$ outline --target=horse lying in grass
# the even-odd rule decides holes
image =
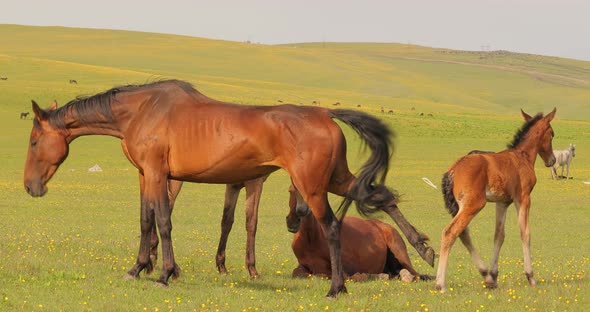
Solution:
[[[555,164],[551,168],[552,179],[559,179],[560,177],[564,177],[569,180],[569,168],[572,161],[575,156],[575,144],[570,144],[568,148],[564,150],[554,150],[553,152],[556,160]],[[557,169],[561,166],[561,174],[559,177],[557,174]],[[563,175],[564,167],[567,167],[566,176]]]
[[[429,280],[435,277],[417,273],[413,267],[404,242],[399,233],[390,225],[378,220],[370,219],[365,220],[355,217],[343,217],[341,229],[342,251],[341,255],[343,270],[345,275],[354,279],[380,278],[383,273],[389,278],[397,277],[405,281],[422,280]],[[289,203],[290,209],[286,219],[287,227],[290,232],[295,233],[292,243],[292,248],[299,264],[292,272],[293,278],[306,277],[312,275],[329,276],[332,271],[326,235],[319,222],[311,215],[309,207],[300,198],[292,185],[289,189],[290,194]],[[406,270],[405,275],[401,270]]]
[[[497,288],[499,252],[504,240],[504,227],[507,209],[510,204],[514,203],[516,207],[524,257],[524,269],[530,286],[535,286],[530,251],[530,234],[529,225],[530,195],[536,183],[534,165],[538,154],[543,159],[545,166],[550,167],[555,163],[552,146],[554,133],[550,124],[556,113],[555,109],[545,117],[541,114],[532,117],[521,110],[525,123],[515,136],[508,149],[497,153],[483,153],[467,155],[456,161],[444,175],[442,181],[442,190],[446,207],[453,217],[452,221],[444,228],[442,235],[438,267],[436,278],[436,289],[444,291],[446,286],[446,271],[450,249],[458,236],[469,251],[488,288]],[[489,272],[470,239],[468,224],[485,205],[487,201],[496,203],[496,226],[494,238],[494,250]]]

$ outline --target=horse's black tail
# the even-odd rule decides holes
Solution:
[[[349,126],[356,131],[371,150],[371,155],[358,174],[356,182],[348,193],[338,209],[338,213],[342,216],[345,215],[352,201],[356,202],[358,212],[362,215],[366,215],[381,210],[381,208],[395,199],[395,192],[390,190],[384,185],[389,166],[389,162],[393,149],[393,131],[379,119],[368,114],[358,111],[342,109],[330,110],[330,116],[341,121]]]
[[[446,208],[453,217],[455,217],[459,210],[459,206],[453,193],[453,184],[454,186],[453,178],[453,174],[448,172],[443,175],[442,182],[442,191]]]

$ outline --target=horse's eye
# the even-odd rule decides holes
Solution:
[[[37,145],[37,141],[32,141],[31,143],[31,147],[35,147]]]

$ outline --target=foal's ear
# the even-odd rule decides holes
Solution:
[[[38,120],[46,120],[47,118],[47,112],[46,112],[42,109],[39,106],[33,99],[32,102],[32,109],[35,115]]]
[[[549,122],[551,122],[553,119],[556,113],[556,108],[554,108],[554,110],[550,113],[544,117]]]
[[[530,121],[532,118],[531,116],[526,113],[521,109],[521,113],[526,122]]]

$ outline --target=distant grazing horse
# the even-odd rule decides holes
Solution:
[[[535,286],[531,261],[529,225],[530,194],[536,183],[534,167],[537,154],[541,157],[548,168],[555,163],[552,146],[554,133],[550,123],[556,113],[555,109],[544,118],[541,113],[533,117],[520,110],[526,122],[516,134],[508,149],[497,153],[474,154],[465,156],[456,161],[444,175],[442,181],[442,188],[446,207],[453,217],[452,221],[442,232],[440,255],[436,279],[436,289],[444,291],[448,256],[452,246],[458,236],[469,251],[479,271],[485,279],[486,287],[497,288],[498,264],[499,252],[504,240],[504,227],[507,208],[513,201],[517,210],[524,257],[524,269],[530,285]],[[487,201],[496,203],[496,227],[494,239],[494,251],[489,272],[472,243],[470,238],[468,224],[485,205]]]
[[[558,179],[563,176],[564,167],[567,167],[567,172],[565,178],[569,180],[569,168],[572,160],[575,155],[575,144],[570,144],[568,148],[564,150],[554,150],[553,152],[556,159],[556,162],[551,168],[552,179]],[[561,166],[561,174],[559,177],[557,174],[557,169]]]
[[[433,279],[433,277],[417,273],[413,267],[404,242],[399,233],[390,225],[378,220],[365,220],[355,217],[346,217],[342,220],[341,239],[345,242],[342,246],[342,264],[345,275],[350,276],[360,273],[372,275],[387,274],[390,278],[399,277],[401,269],[406,269],[411,275],[411,279]],[[292,249],[300,264],[293,270],[292,277],[307,277],[311,275],[329,276],[331,272],[331,264],[329,256],[329,250],[325,234],[319,222],[311,215],[309,207],[303,202],[297,200],[298,196],[292,185],[289,189],[290,194],[289,203],[290,209],[286,219],[288,230],[295,234],[292,243]]]
[[[29,112],[21,112],[20,115],[20,119],[27,119],[27,118],[29,114]]]
[[[70,84],[77,84],[77,80],[71,79],[69,81]]]
[[[327,192],[331,192],[345,197],[339,209],[343,217],[354,200],[361,215],[383,210],[390,215],[423,258],[432,265],[434,258],[434,251],[424,243],[427,238],[416,230],[401,214],[392,193],[384,185],[392,149],[392,131],[378,119],[360,111],[289,105],[267,106],[251,106],[228,103],[211,99],[195,90],[191,84],[176,80],[165,80],[146,84],[117,87],[93,96],[77,98],[59,109],[54,101],[49,110],[43,110],[33,101],[34,120],[24,173],[24,188],[32,197],[43,196],[47,191],[47,183],[67,156],[70,142],[83,135],[110,135],[121,139],[124,154],[139,171],[141,206],[141,236],[137,262],[126,276],[137,279],[141,271],[151,272],[153,268],[150,259],[150,240],[153,227],[156,223],[162,243],[163,270],[156,283],[167,286],[169,277],[178,277],[180,270],[174,259],[171,234],[171,188],[178,187],[180,181],[233,184],[262,177],[282,168],[288,172],[294,185],[311,209],[314,216],[322,225],[328,237],[333,272],[328,296],[333,296],[346,291],[340,256],[340,224],[329,205]],[[371,154],[356,178],[348,169],[346,157],[346,141],[340,126],[332,119],[338,119],[354,129],[369,146]]]
[[[8,80],[8,77],[4,76],[2,76],[1,75],[0,80]]]

